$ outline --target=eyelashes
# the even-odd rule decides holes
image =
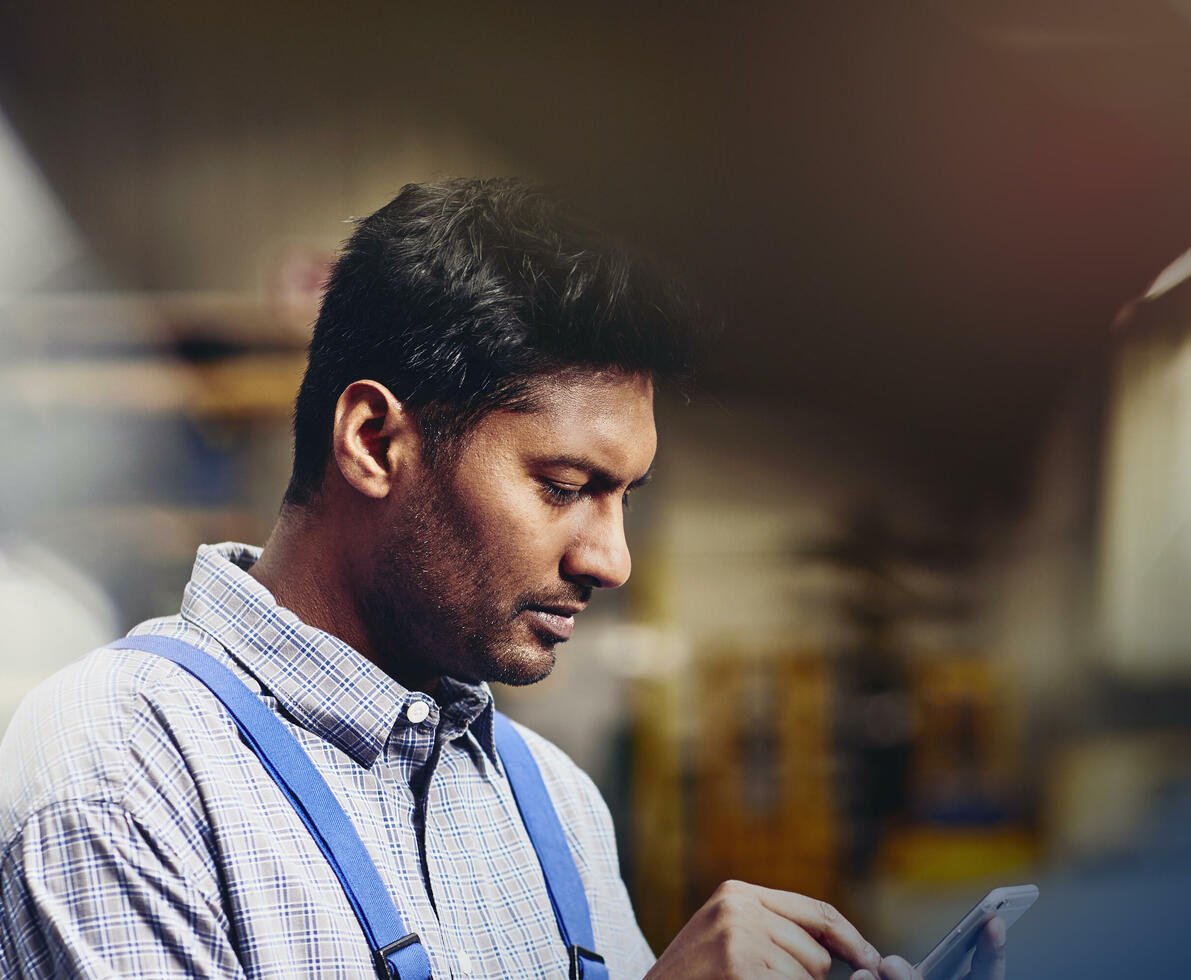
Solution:
[[[561,486],[548,480],[540,480],[540,486],[549,503],[559,507],[571,506],[579,502],[587,491],[586,488],[571,489]],[[626,490],[622,496],[622,505],[626,510],[630,508],[630,490]]]
[[[549,502],[557,506],[567,506],[578,502],[584,492],[580,489],[567,489],[549,481],[541,481],[541,487]]]

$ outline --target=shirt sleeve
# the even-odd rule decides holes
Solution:
[[[181,872],[180,862],[162,841],[154,839],[129,813],[113,803],[72,801],[52,804],[30,817],[0,859],[0,973],[8,980],[143,978],[244,980],[244,973],[229,937],[229,924],[219,905],[199,893]]]

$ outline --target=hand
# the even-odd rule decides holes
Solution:
[[[965,975],[964,980],[1005,980],[1005,956],[1006,928],[1002,918],[994,917],[984,927],[979,935],[970,971]],[[900,956],[890,956],[881,960],[877,970],[861,969],[852,974],[851,980],[907,980],[923,980],[922,975]]]
[[[716,978],[743,980],[771,977],[824,980],[831,966],[833,954],[856,968],[879,969],[880,955],[832,905],[800,895],[734,881],[723,883],[680,932],[647,975],[646,980]]]

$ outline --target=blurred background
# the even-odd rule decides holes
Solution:
[[[502,706],[555,740],[593,775],[615,812],[625,874],[646,936],[659,951],[723,878],[738,877],[833,900],[877,942],[916,958],[989,886],[1037,880],[1044,898],[1013,932],[1014,976],[1058,976],[1063,931],[1133,960],[1175,912],[1163,889],[1191,881],[1187,820],[1174,819],[1191,770],[1191,254],[1191,1],[927,0],[688,4],[396,4],[44,2],[7,6],[0,21],[0,723],[38,678],[146,617],[176,611],[198,542],[264,541],[289,473],[289,412],[325,273],[354,216],[373,212],[411,179],[518,173],[552,183],[614,233],[674,268],[722,327],[692,403],[662,401],[657,483],[633,499],[633,581],[596,601],[546,683],[497,693]],[[1128,945],[1102,924],[1134,913]]]

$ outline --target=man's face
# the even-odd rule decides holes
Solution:
[[[619,586],[629,577],[630,559],[624,533],[624,508],[627,495],[645,479],[656,449],[651,381],[641,376],[602,372],[558,376],[544,380],[532,412],[497,411],[476,424],[454,462],[412,472],[407,491],[394,500],[389,522],[370,563],[374,575],[363,594],[362,613],[390,673],[409,686],[422,686],[445,673],[466,680],[526,684],[545,678],[554,665],[554,647],[569,638],[594,588]]]

